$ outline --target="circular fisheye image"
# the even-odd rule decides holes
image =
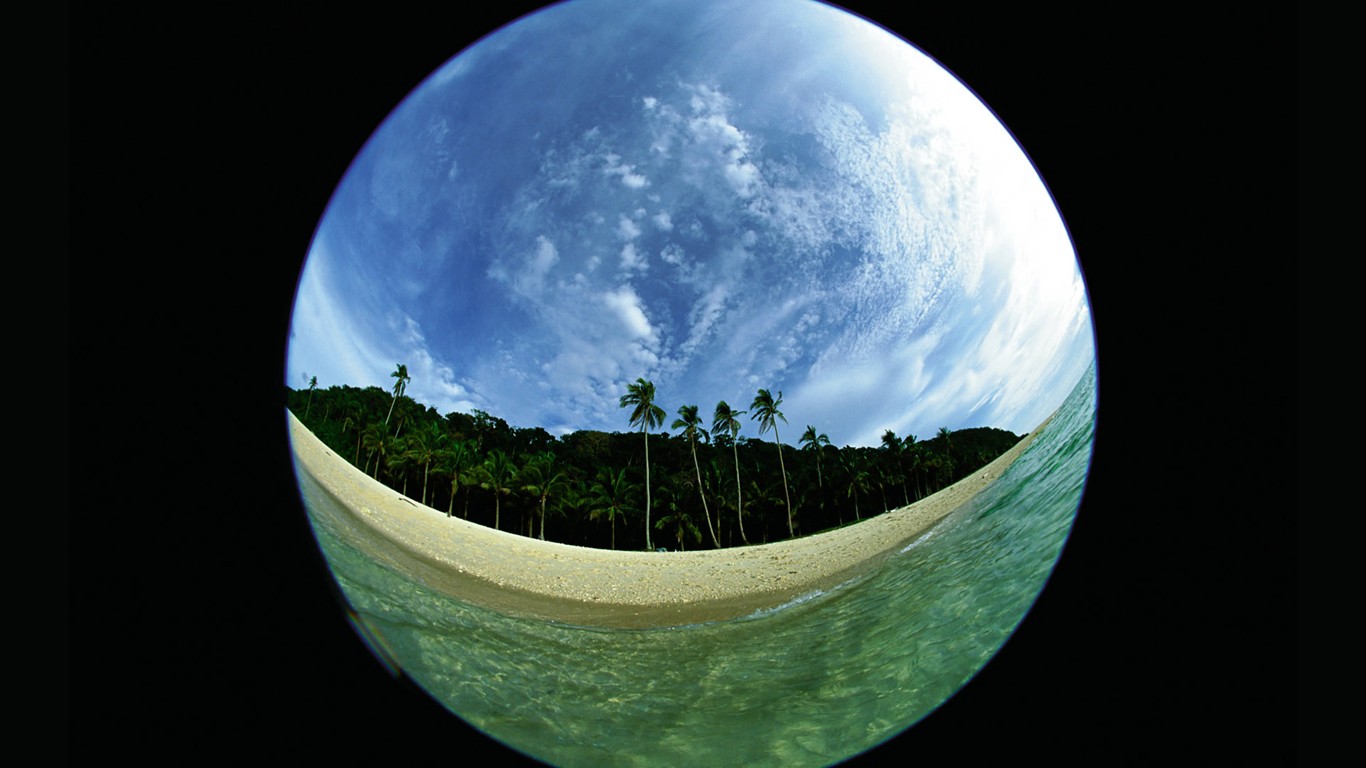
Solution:
[[[525,16],[458,52],[397,104],[354,159],[323,213],[299,279],[287,346],[287,417],[301,502],[352,623],[381,663],[411,680],[453,715],[516,751],[553,766],[698,765],[824,766],[846,761],[910,729],[970,682],[1014,633],[1045,587],[1073,526],[1092,457],[1096,402],[1095,344],[1085,284],[1062,217],[1025,151],[970,88],[908,42],[866,19],[815,0],[570,0]]]

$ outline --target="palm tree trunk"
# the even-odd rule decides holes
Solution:
[[[703,487],[702,478],[698,461],[694,442],[692,446],[692,451],[698,484],[698,489],[704,510],[704,515],[708,526],[708,530],[715,547],[719,549],[720,545],[711,521]]]
[[[737,485],[737,521],[742,540],[745,544],[749,543],[743,527],[743,508],[741,486],[741,482],[738,459],[738,448],[733,435],[732,440],[733,451],[735,462]]]
[[[642,433],[644,437],[645,447],[646,490],[647,502],[645,513],[645,526],[647,551],[653,551],[653,548],[650,535],[650,514],[651,504],[650,481],[650,474],[648,450],[648,431],[642,426]]]
[[[903,489],[903,501],[906,506],[910,505],[906,484],[906,479],[904,469],[899,460],[898,465],[898,469],[901,476],[901,482]]]
[[[782,445],[779,438],[775,420],[773,427],[775,435],[775,443],[777,443],[780,460],[780,470],[782,473],[787,511],[787,515],[789,526],[790,538],[795,538],[792,511],[788,489],[787,477],[783,460]]]

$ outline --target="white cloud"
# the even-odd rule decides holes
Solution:
[[[627,243],[623,247],[620,253],[620,268],[624,271],[644,271],[648,269],[648,264],[643,255],[639,253],[634,243]]]
[[[670,243],[661,250],[660,255],[661,260],[672,265],[682,267],[684,264],[684,252],[682,248],[674,243]]]
[[[739,129],[731,124],[723,113],[711,113],[692,119],[688,125],[691,139],[697,154],[719,167],[720,173],[735,194],[743,198],[749,198],[755,194],[761,181],[758,168],[748,159],[750,139]]]
[[[554,245],[549,239],[543,235],[537,237],[537,250],[531,264],[532,268],[543,275],[558,261],[558,252]]]
[[[604,158],[605,165],[603,174],[619,176],[622,183],[630,189],[640,189],[645,187],[650,183],[646,177],[636,172],[634,166],[622,163],[620,157],[613,153],[607,153]]]
[[[622,239],[628,241],[635,239],[641,234],[641,229],[633,220],[622,214],[619,218],[617,230],[618,236]]]
[[[602,299],[603,303],[621,323],[631,339],[653,342],[657,338],[655,330],[648,320],[639,297],[629,285],[623,285],[619,289],[603,294]]]

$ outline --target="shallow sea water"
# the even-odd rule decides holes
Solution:
[[[346,545],[313,514],[313,527],[343,593],[363,622],[377,631],[403,672],[459,717],[514,749],[556,766],[736,765],[819,766],[840,762],[894,737],[941,705],[975,675],[1009,638],[1043,589],[1072,527],[1091,460],[1095,413],[1095,374],[1092,366],[1044,431],[1001,478],[867,577],[775,610],[731,621],[664,629],[632,630],[586,628],[511,617],[448,598],[393,572]]]

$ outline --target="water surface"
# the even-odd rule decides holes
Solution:
[[[318,514],[309,516],[343,593],[360,619],[374,629],[403,671],[451,711],[498,740],[538,759],[560,766],[728,765],[825,766],[852,757],[902,732],[939,706],[970,680],[1009,638],[1043,588],[1067,538],[1083,491],[1093,443],[1095,376],[1092,366],[1042,433],[999,479],[868,576],[777,609],[726,622],[663,629],[629,630],[577,627],[504,615],[436,593],[348,547]]]

